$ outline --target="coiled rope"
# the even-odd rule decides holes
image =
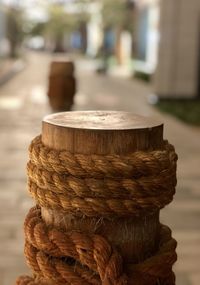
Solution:
[[[159,210],[172,201],[175,192],[176,180],[176,166],[177,156],[172,145],[165,141],[164,150],[144,152],[135,152],[132,154],[124,157],[116,155],[110,156],[72,154],[66,151],[55,151],[48,148],[43,145],[40,136],[34,139],[30,147],[30,160],[27,167],[28,171],[28,180],[29,190],[32,196],[40,206],[56,209],[79,215],[84,215],[92,217],[107,217],[115,215],[120,216],[137,216],[145,212],[154,212]]]
[[[139,216],[159,210],[171,201],[175,192],[176,180],[176,166],[177,156],[173,147],[166,140],[161,151],[136,152],[127,156],[109,155],[105,156],[72,154],[68,152],[51,150],[43,145],[41,141],[41,136],[37,136],[32,142],[29,149],[30,159],[27,166],[29,191],[38,205],[30,210],[24,223],[25,237],[25,253],[28,264],[34,273],[34,277],[21,276],[17,281],[17,285],[49,285],[53,284],[92,285],[123,285],[127,284],[142,285],[153,285],[157,284],[170,285],[175,284],[175,279],[171,268],[176,260],[176,242],[171,236],[171,232],[168,227],[160,225],[159,247],[156,253],[139,264],[128,264],[124,261],[116,248],[112,247],[105,238],[99,235],[73,231],[68,233],[60,229],[48,225],[42,220],[40,206],[55,209],[78,216],[101,217],[109,218],[114,216],[118,217]]]
[[[176,242],[171,236],[171,231],[165,226],[161,226],[161,232],[159,249],[155,256],[149,258],[140,264],[123,264],[122,258],[116,250],[112,248],[105,238],[94,234],[90,235],[74,231],[70,233],[66,233],[61,230],[47,226],[41,217],[40,208],[35,207],[31,209],[25,221],[25,236],[26,240],[25,247],[25,254],[29,265],[34,272],[43,278],[49,279],[58,284],[92,284],[96,285],[105,284],[132,284],[127,280],[133,280],[137,275],[137,282],[143,282],[137,284],[146,284],[144,281],[154,280],[154,283],[150,282],[149,284],[155,284],[156,280],[169,278],[173,279],[172,266],[176,260],[176,255],[175,250],[176,246]],[[17,284],[24,284],[23,280]],[[126,268],[127,273],[124,273],[124,268]],[[76,260],[76,266],[73,265]]]

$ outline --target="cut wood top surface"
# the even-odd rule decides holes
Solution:
[[[91,154],[125,154],[137,150],[157,149],[162,148],[163,142],[163,124],[153,119],[133,114],[128,112],[110,111],[76,111],[72,112],[68,112],[52,114],[45,117],[43,121],[42,140],[45,145],[51,148],[59,150],[67,150],[74,153]]]
[[[108,111],[75,111],[71,112],[56,113],[46,116],[43,121],[50,124],[57,126],[71,128],[81,129],[100,130],[122,130],[139,129],[154,128],[162,125],[162,123],[156,120],[149,118],[133,114],[128,112]]]

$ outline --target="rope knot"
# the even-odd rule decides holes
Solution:
[[[37,276],[41,276],[46,280],[56,282],[58,281],[64,284],[107,285],[121,285],[132,284],[131,281],[136,276],[140,276],[139,279],[145,285],[144,280],[152,280],[152,285],[158,279],[168,280],[169,275],[172,275],[171,269],[176,259],[176,255],[175,250],[176,246],[176,242],[171,236],[171,231],[165,226],[161,226],[161,231],[160,246],[158,251],[155,256],[150,257],[143,262],[138,264],[124,264],[121,256],[117,250],[111,246],[105,238],[101,236],[93,234],[90,235],[74,231],[67,233],[61,230],[47,226],[41,217],[41,210],[37,207],[32,208],[27,216],[24,224],[26,241],[25,246],[25,254],[29,265]]]

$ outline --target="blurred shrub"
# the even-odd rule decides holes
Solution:
[[[156,106],[162,111],[170,114],[178,118],[187,123],[195,125],[200,126],[200,100],[162,100],[164,101],[159,101]]]
[[[152,75],[148,73],[146,73],[142,71],[136,70],[134,73],[134,78],[136,78],[142,80],[146,82],[150,82],[151,80]]]
[[[6,17],[6,35],[9,41],[10,45],[10,57],[15,58],[18,54],[18,48],[20,45],[24,37],[23,26],[24,20],[22,11],[18,9],[12,7],[5,9]]]

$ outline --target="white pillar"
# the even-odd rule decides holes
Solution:
[[[97,3],[92,3],[94,4],[91,4],[90,16],[90,20],[87,26],[87,40],[88,44],[87,49],[87,54],[91,56],[96,56],[99,49],[100,45],[102,41],[102,19],[100,14],[101,6],[101,5]]]
[[[200,23],[199,19],[200,5],[200,0],[161,0],[160,34],[160,42],[157,71],[155,75],[155,91],[158,96],[162,98],[194,98],[198,93],[198,81],[200,60],[199,56],[200,52]]]

